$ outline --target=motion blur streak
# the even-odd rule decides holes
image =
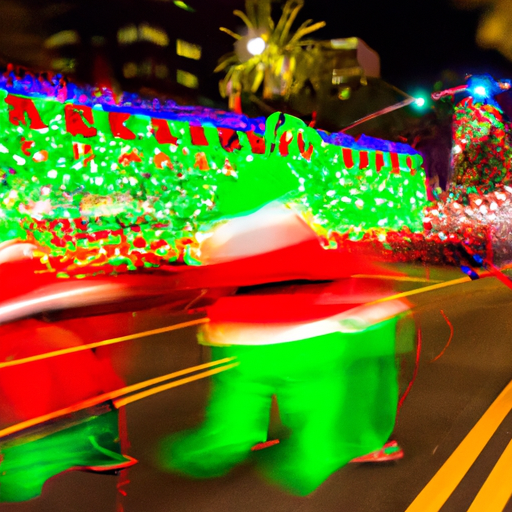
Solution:
[[[53,357],[109,345],[155,335],[196,325],[206,323],[210,320],[207,317],[165,327],[116,338],[74,347],[64,349],[15,360],[0,363],[0,369],[7,367],[18,365],[40,360],[47,359]]]
[[[110,400],[115,401],[115,399],[146,387],[150,386],[193,372],[232,361],[235,358],[231,357],[188,368],[166,375],[152,379],[97,396],[87,400],[82,401],[76,404],[45,415],[22,422],[4,429],[0,430],[0,439],[26,429],[77,411],[91,407]],[[210,372],[204,372],[196,375],[189,379],[185,378],[171,383],[166,389],[184,384],[193,380],[197,380],[208,376],[231,368],[236,365],[233,364],[217,368]],[[148,395],[165,390],[160,387],[150,391]],[[135,398],[126,402],[127,404],[140,398]],[[115,406],[120,407],[120,401],[117,401]]]

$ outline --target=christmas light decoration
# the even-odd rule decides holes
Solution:
[[[252,211],[275,199],[297,206],[330,246],[335,246],[341,235],[357,241],[370,229],[381,234],[406,228],[418,232],[422,230],[421,212],[426,203],[421,157],[409,146],[363,137],[356,141],[347,135],[318,132],[292,116],[276,113],[265,121],[198,107],[180,107],[127,95],[116,102],[108,90],[78,89],[57,76],[50,79],[37,75],[16,76],[11,69],[0,81],[0,241],[19,238],[49,249],[41,258],[47,269],[64,276],[119,272],[158,267],[167,262],[198,264],[192,256],[198,244],[196,234],[218,221]]]
[[[469,91],[469,95],[455,105],[453,119],[452,181],[448,192],[442,194],[436,204],[426,209],[425,216],[426,238],[441,245],[449,243],[453,247],[467,247],[491,261],[501,265],[509,262],[512,257],[512,246],[509,233],[512,172],[512,149],[511,126],[494,97],[510,88],[510,80],[496,81],[488,75],[469,76],[467,84],[433,94],[434,99]]]

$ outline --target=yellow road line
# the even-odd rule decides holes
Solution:
[[[512,380],[505,388],[464,439],[426,486],[407,509],[406,512],[438,512],[456,488],[475,461],[497,429],[512,408]],[[484,511],[489,512],[490,508]]]
[[[482,487],[467,512],[502,512],[512,495],[512,440],[503,452],[495,466]]]
[[[139,400],[181,385],[201,379],[227,370],[239,365],[239,361],[231,364],[223,366],[191,376],[163,385],[120,399],[114,400],[114,405],[118,408],[129,404]]]
[[[177,371],[166,375],[151,379],[116,390],[99,395],[64,408],[29,420],[24,421],[0,430],[0,438],[19,432],[23,430],[61,417],[70,414],[92,407],[111,400],[119,399],[124,396],[135,391],[196,371],[201,370],[233,361],[235,357],[229,357]],[[208,372],[204,372],[195,376],[194,380],[206,377],[210,375],[233,367],[233,364],[214,369],[213,373]],[[172,387],[190,382],[185,378],[174,382]]]
[[[160,328],[102,341],[83,345],[76,346],[27,357],[0,363],[0,368],[9,367],[58,356],[110,345],[122,342],[141,338],[172,331],[184,328],[209,322],[208,317],[194,320]]]
[[[351,276],[351,278],[374,279],[389,280],[403,282],[427,282],[436,283],[445,282],[442,280],[435,280],[427,278],[419,277],[407,276],[385,275],[375,274],[357,274]]]
[[[460,284],[467,282],[472,280],[468,276],[423,287],[417,288],[413,290],[408,291],[399,293],[391,296],[381,298],[371,302],[367,304],[369,305],[389,301],[423,293],[433,291],[444,288]]]

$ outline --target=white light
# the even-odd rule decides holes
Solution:
[[[487,96],[487,92],[485,87],[481,86],[476,86],[473,91],[475,95],[484,97]]]
[[[415,104],[419,107],[423,107],[425,104],[425,99],[420,97],[420,98],[415,99]]]
[[[266,47],[266,44],[264,40],[260,37],[250,39],[247,43],[247,51],[252,55],[258,55],[262,54]]]

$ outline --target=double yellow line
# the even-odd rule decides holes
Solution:
[[[462,480],[505,418],[512,409],[512,380],[505,388],[435,475],[407,509],[406,512],[438,512]],[[512,495],[512,440],[501,456],[471,505],[467,512],[501,512],[504,508]]]
[[[199,380],[230,369],[240,364],[233,357],[229,357],[174,372],[170,374],[148,380],[99,395],[62,409],[28,420],[24,421],[0,430],[0,441],[5,437],[22,432],[22,431],[49,421],[58,419],[73,413],[111,401],[115,407],[119,408],[128,404],[166,390],[186,384],[193,381]]]

